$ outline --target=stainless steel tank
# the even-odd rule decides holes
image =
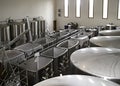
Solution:
[[[38,32],[39,37],[45,37],[45,20],[40,20],[36,21],[38,22],[38,28],[39,34]]]
[[[6,24],[0,24],[0,41],[1,45],[4,44],[8,43],[10,40],[10,27]]]
[[[11,41],[16,38],[22,33],[25,32],[25,23],[23,22],[12,22],[7,24],[11,25],[10,26],[10,39]],[[26,35],[23,35],[22,37],[18,39],[18,41],[14,43],[13,48],[16,46],[26,43]]]
[[[105,47],[118,48],[120,49],[120,36],[97,36],[99,37],[94,37],[90,39],[90,46],[93,47]]]
[[[65,76],[60,76],[45,80],[34,85],[35,86],[119,86],[119,85],[110,81],[105,80],[97,77],[88,76],[82,75],[63,75]]]
[[[32,34],[30,30],[29,32],[25,34],[26,38],[26,42],[31,42],[32,38]],[[25,30],[27,30],[31,28],[30,26],[30,22],[31,21],[27,22],[27,19],[24,19],[21,21],[25,23]],[[28,28],[28,24],[29,22],[29,26]]]
[[[71,59],[71,62],[77,70],[78,71],[74,73],[77,74],[75,73],[79,74],[78,73],[82,74],[83,73],[88,75],[92,75],[104,78],[105,79],[111,80],[115,82],[120,84],[120,61],[119,63],[120,59],[120,49],[112,48],[94,47],[90,47],[92,48],[86,48],[75,51],[71,56],[70,61]]]
[[[38,37],[40,38],[42,34],[42,27],[41,20],[37,20],[38,26]]]
[[[41,53],[41,57],[42,56],[49,58],[53,58],[53,64],[54,76],[57,76],[61,74],[59,73],[64,73],[68,67],[69,63],[68,65],[69,58],[68,60],[68,50],[65,48],[60,48],[54,47],[52,48],[51,48]]]
[[[120,30],[102,30],[104,31],[100,31],[99,34],[101,36],[120,36]]]
[[[30,22],[30,26],[32,37],[32,39],[33,41],[39,38],[45,37],[45,20],[33,20],[31,21]]]
[[[38,31],[37,34],[38,32],[38,37],[41,38],[41,37],[45,37],[45,31],[46,25],[45,27],[46,23],[45,25],[45,20],[41,19],[43,18],[37,17],[39,18],[33,18],[33,20],[37,22],[37,27]]]
[[[37,21],[33,21],[35,20],[31,21],[30,20],[30,25],[32,37],[33,41],[37,39],[38,39],[38,26],[37,28],[38,24]]]

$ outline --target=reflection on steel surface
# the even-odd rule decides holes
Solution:
[[[98,47],[95,47],[91,48],[86,48],[75,51],[71,56],[71,61],[74,66],[80,70],[81,70],[88,73],[96,76],[103,77],[110,79],[120,79],[120,69],[119,71],[120,67],[120,49],[112,48],[106,48]]]
[[[120,36],[97,36],[99,37],[94,37],[90,39],[91,47],[99,46],[100,47],[107,47],[120,48]]]
[[[78,75],[65,75],[67,76],[62,76],[56,77],[46,80],[43,81],[38,83],[35,85],[33,86],[120,86],[112,82],[105,80],[104,80],[100,78],[90,76]]]
[[[102,30],[104,31],[100,31],[99,34],[99,35],[104,36],[120,36],[120,30]]]

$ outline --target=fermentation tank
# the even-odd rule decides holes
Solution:
[[[3,47],[1,46],[9,42],[10,40],[10,27],[6,24],[0,24],[0,47]]]
[[[99,32],[99,35],[102,36],[120,36],[120,30],[119,29],[117,30],[104,30]]]
[[[45,25],[45,20],[42,19],[38,17],[39,18],[33,18],[33,20],[37,22],[37,28],[38,32],[37,33],[39,38],[44,37],[45,37],[45,30],[46,26],[45,28],[46,23]]]
[[[45,20],[38,20],[37,23],[38,21],[38,25],[39,37],[45,37]]]
[[[38,37],[38,29],[37,25],[38,25],[37,21],[33,21],[35,20],[31,21],[30,20],[30,25],[32,38],[33,41],[37,39]]]
[[[120,84],[120,61],[119,63],[120,59],[120,49],[115,48],[99,47],[92,47],[90,48],[84,48],[76,51],[72,54],[70,58],[71,62],[74,66],[75,70],[75,74],[82,74],[91,75],[103,78],[109,80],[113,81]]]
[[[63,75],[65,76],[60,76],[45,80],[34,85],[35,86],[119,86],[119,85],[110,81],[105,80],[97,77],[88,76],[82,75]]]
[[[10,41],[11,41],[18,37],[21,33],[25,32],[25,23],[23,22],[11,22],[7,24],[10,26]],[[15,42],[13,46],[13,47],[26,43],[26,36],[24,35],[21,37],[17,39],[19,40]]]
[[[90,39],[90,46],[93,47],[106,47],[119,48],[120,50],[120,36],[97,36],[99,37],[94,37]]]

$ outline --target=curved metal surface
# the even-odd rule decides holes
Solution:
[[[120,30],[102,30],[104,31],[100,31],[99,34],[99,35],[104,36],[120,36]]]
[[[107,47],[120,48],[120,36],[97,36],[99,37],[94,37],[90,39],[91,47],[95,47],[98,46],[103,47]]]
[[[38,38],[38,26],[37,28],[38,24],[37,21],[33,21],[35,20],[31,21],[30,20],[30,24],[31,30],[32,40],[34,40]]]
[[[120,69],[119,71],[120,67],[120,49],[112,48],[106,48],[98,47],[94,47],[92,48],[86,48],[75,51],[71,56],[71,58],[70,58],[73,65],[80,70],[81,70],[87,73],[97,76],[106,78],[111,79],[120,79]]]
[[[10,27],[10,37],[11,39],[9,40],[12,40],[16,37],[21,33],[25,31],[25,23],[23,22],[13,22],[8,24]]]
[[[0,42],[5,43],[10,41],[10,27],[6,24],[0,24]]]
[[[90,76],[78,75],[65,75],[67,76],[62,76],[56,77],[49,79],[46,80],[38,83],[35,85],[33,86],[120,86],[112,82],[105,80],[104,80],[100,78]]]

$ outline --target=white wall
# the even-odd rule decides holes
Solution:
[[[14,19],[20,19],[26,17],[26,16],[33,17],[43,16],[46,21],[47,21],[48,25],[48,26],[52,31],[53,27],[53,21],[55,17],[54,8],[54,2],[55,4],[54,0],[0,0],[0,21],[4,20],[9,17],[13,18]]]
[[[95,4],[94,9],[94,18],[92,19],[88,18],[88,0],[81,0],[81,18],[76,18],[75,15],[75,0],[69,0],[69,18],[65,18],[64,15],[64,6],[63,1],[65,0],[57,0],[57,4],[56,13],[58,13],[57,10],[60,9],[62,10],[61,15],[62,13],[62,17],[58,17],[56,14],[57,18],[57,22],[58,28],[64,28],[64,25],[68,23],[69,22],[76,22],[80,25],[89,26],[106,25],[108,23],[114,23],[116,25],[120,25],[120,20],[117,19],[117,12],[118,0],[109,0],[109,9],[108,13],[109,11],[108,19],[102,19],[102,0],[93,0],[95,1],[94,6]]]

